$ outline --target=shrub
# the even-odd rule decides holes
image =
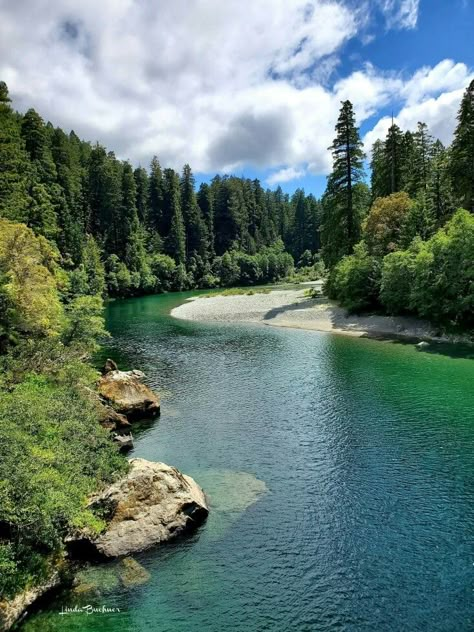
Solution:
[[[398,251],[388,255],[383,259],[380,298],[382,304],[390,314],[399,314],[410,310],[410,294],[414,278],[414,265],[415,253],[412,251]]]
[[[151,270],[155,278],[155,287],[156,291],[161,292],[171,290],[172,288],[176,272],[176,262],[170,257],[163,254],[156,254],[151,257],[150,262]]]
[[[351,312],[358,312],[376,307],[378,303],[378,295],[380,284],[380,262],[376,257],[369,255],[365,242],[361,242],[354,247],[354,254],[343,258],[332,270],[325,285],[325,290],[330,298],[337,299]]]
[[[42,558],[61,550],[63,536],[73,527],[86,527],[97,533],[104,526],[86,506],[86,497],[127,469],[127,464],[110,441],[107,432],[98,424],[96,407],[78,389],[51,383],[47,378],[31,375],[22,383],[0,397],[0,444],[3,448],[0,463],[0,522],[4,536],[14,533],[16,537],[1,541],[0,558],[4,594],[11,595],[24,587],[27,582],[37,580]]]
[[[411,304],[420,316],[446,325],[474,329],[474,216],[466,210],[459,209],[447,224],[420,248],[414,263],[414,280],[411,292]]]

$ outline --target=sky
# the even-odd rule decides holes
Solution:
[[[385,137],[392,115],[403,130],[414,129],[419,120],[428,123],[432,134],[447,144],[451,140],[461,96],[474,74],[474,0],[224,0],[0,0],[0,80],[7,82],[14,107],[22,112],[33,106],[45,119],[92,142],[98,141],[121,158],[146,167],[155,153],[163,166],[181,170],[184,163],[190,163],[198,183],[223,172],[262,180],[263,185],[292,193],[297,187],[321,196],[331,165],[330,147],[341,100],[351,99],[368,157],[374,140]]]

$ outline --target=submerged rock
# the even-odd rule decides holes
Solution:
[[[129,418],[146,417],[153,417],[159,414],[160,410],[160,398],[149,387],[142,383],[144,375],[141,371],[134,370],[126,372],[116,369],[112,369],[105,373],[101,378],[98,385],[99,394],[116,412]]]
[[[123,585],[128,588],[131,587],[141,585],[149,581],[150,577],[150,573],[140,564],[135,559],[128,557],[121,560],[121,566],[119,569],[119,575]]]
[[[175,468],[159,462],[155,463],[142,459],[132,459],[130,473],[91,500],[91,508],[99,510],[107,515],[108,526],[106,531],[97,537],[81,536],[82,541],[86,540],[100,555],[110,558],[129,555],[167,541],[200,525],[206,518],[209,511],[203,491],[191,477],[182,474]]]
[[[428,347],[429,345],[429,343],[425,341],[422,341],[418,343],[417,342],[416,346],[418,349],[422,349]]]

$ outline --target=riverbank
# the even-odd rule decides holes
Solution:
[[[324,297],[316,298],[305,297],[303,288],[289,290],[275,290],[265,294],[226,296],[194,297],[172,310],[171,315],[176,318],[193,321],[230,323],[235,322],[256,323],[279,327],[285,327],[334,333],[359,337],[417,339],[439,341],[448,341],[447,337],[441,336],[430,323],[413,317],[373,315],[358,315],[348,314],[346,310]]]

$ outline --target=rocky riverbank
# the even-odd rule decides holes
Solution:
[[[192,478],[183,474],[173,467],[165,464],[136,458],[130,460],[130,470],[125,476],[99,494],[90,499],[90,507],[106,516],[107,528],[99,536],[86,532],[78,532],[70,535],[66,541],[68,555],[55,565],[47,580],[20,593],[10,600],[0,601],[0,631],[9,630],[20,618],[25,616],[32,605],[40,598],[72,581],[71,563],[77,560],[122,558],[183,535],[195,529],[205,521],[209,512],[204,492]]]
[[[204,492],[192,478],[183,474],[173,467],[162,463],[137,458],[129,460],[130,466],[128,473],[104,490],[99,492],[89,500],[89,507],[106,521],[106,529],[98,535],[85,531],[70,533],[65,540],[66,550],[53,562],[47,578],[40,584],[29,587],[11,599],[0,601],[0,632],[8,630],[41,598],[72,581],[73,569],[77,560],[121,558],[171,540],[196,528],[206,519],[209,511]],[[112,360],[108,360],[98,384],[98,392],[90,392],[97,404],[100,423],[112,431],[114,439],[132,437],[128,434],[132,420],[159,415],[161,398],[142,382],[144,375],[141,371],[120,371]]]

